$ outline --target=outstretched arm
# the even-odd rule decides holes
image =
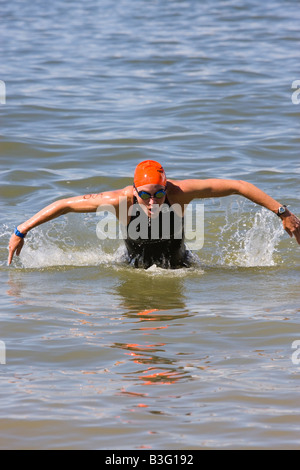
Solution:
[[[31,218],[17,227],[18,231],[25,236],[22,238],[14,234],[12,235],[9,244],[9,250],[8,265],[10,265],[13,259],[14,254],[19,255],[24,245],[24,239],[28,232],[34,228],[69,212],[82,213],[96,212],[101,205],[104,210],[109,210],[109,207],[113,207],[117,212],[120,197],[124,196],[124,191],[114,191],[97,194],[92,194],[59,200],[46,207],[36,214]]]
[[[186,180],[181,182],[180,186],[186,196],[187,203],[196,198],[205,198],[222,197],[237,194],[246,198],[263,207],[264,207],[277,214],[282,204],[274,199],[254,185],[245,181],[217,179],[209,179],[207,180]],[[295,237],[299,245],[300,243],[300,220],[292,213],[286,209],[286,213],[281,216],[284,228],[291,237]]]

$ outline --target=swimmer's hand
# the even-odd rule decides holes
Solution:
[[[13,259],[15,253],[18,257],[24,245],[24,239],[21,238],[14,234],[11,237],[9,244],[9,250],[8,265],[10,265]]]
[[[291,238],[294,236],[298,244],[300,245],[300,222],[299,218],[289,211],[288,211],[287,215],[280,216],[283,222],[283,224],[284,228]]]

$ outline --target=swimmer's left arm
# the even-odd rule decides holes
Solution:
[[[183,192],[186,196],[189,203],[192,199],[199,198],[209,198],[230,196],[236,194],[244,197],[261,206],[266,208],[276,214],[282,205],[277,201],[254,185],[245,181],[239,180],[211,179],[205,180],[190,180],[182,181],[180,185]],[[284,228],[291,237],[295,237],[300,246],[300,220],[292,213],[287,208],[286,213],[280,216],[282,220]]]

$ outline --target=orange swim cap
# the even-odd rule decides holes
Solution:
[[[139,187],[150,184],[157,185],[166,186],[167,180],[165,172],[163,167],[158,162],[150,160],[146,160],[148,161],[141,162],[136,168],[134,176],[134,183],[136,187]]]

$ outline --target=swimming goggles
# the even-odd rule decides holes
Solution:
[[[151,193],[144,191],[138,191],[135,185],[134,184],[134,188],[135,188],[137,192],[139,197],[143,200],[149,200],[150,198],[157,199],[161,199],[166,196],[166,188],[158,191],[154,194],[152,195]]]

